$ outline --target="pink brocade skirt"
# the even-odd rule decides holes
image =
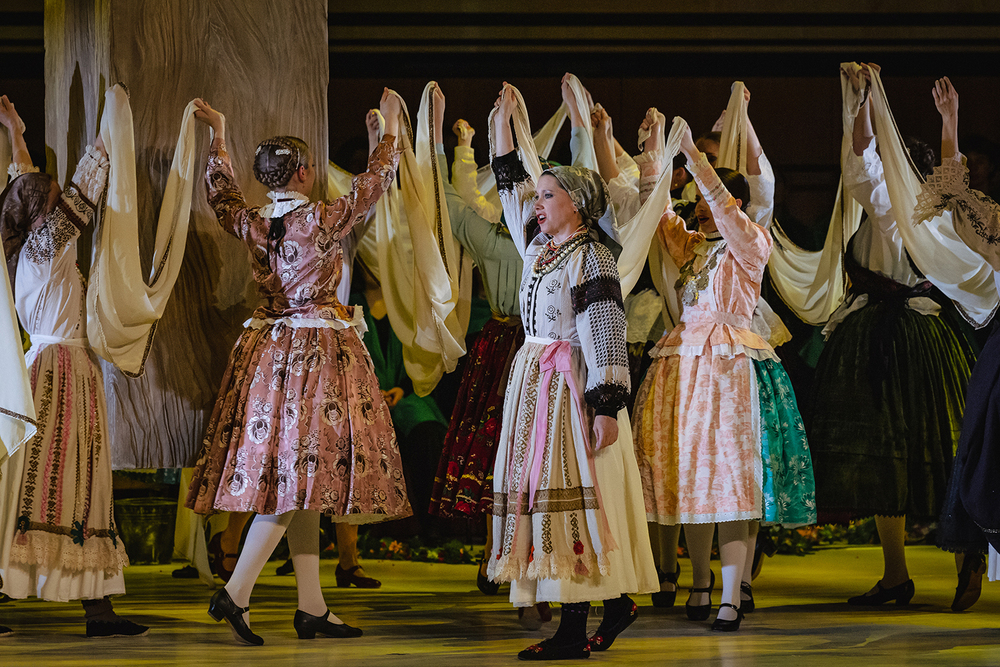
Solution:
[[[195,512],[240,511],[275,514],[302,509],[317,510],[351,523],[369,523],[411,515],[399,452],[388,409],[380,392],[368,352],[354,329],[294,328],[279,324],[245,329],[232,352],[194,472],[186,503]]]

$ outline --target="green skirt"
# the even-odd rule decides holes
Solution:
[[[808,421],[808,433],[815,469],[817,505],[821,522],[839,522],[875,515],[907,515],[917,520],[935,520],[941,511],[964,411],[966,389],[976,354],[967,340],[945,317],[923,315],[885,302],[876,302],[849,315],[832,333],[817,364]]]
[[[788,527],[815,524],[817,519],[813,466],[805,428],[791,383],[783,366],[772,360],[755,360],[753,364],[757,382],[760,410],[763,512],[761,521],[766,525],[778,524]]]

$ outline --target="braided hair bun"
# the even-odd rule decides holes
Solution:
[[[301,139],[291,136],[279,136],[262,141],[257,148],[254,163],[253,172],[257,180],[270,189],[282,188],[289,183],[296,170],[301,166],[308,166],[309,150],[308,145]]]

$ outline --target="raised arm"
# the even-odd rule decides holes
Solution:
[[[0,122],[7,130],[12,150],[12,162],[8,169],[8,173],[11,179],[26,173],[38,172],[38,168],[33,166],[32,161],[23,137],[25,127],[22,120],[17,113],[12,102],[11,103],[6,95],[0,97]]]
[[[740,202],[733,197],[726,188],[704,154],[696,148],[689,129],[687,129],[681,143],[681,149],[688,161],[689,167],[703,197],[711,209],[716,226],[726,241],[729,249],[739,264],[757,281],[761,280],[771,249],[771,237],[765,230],[753,222],[740,208]]]
[[[502,210],[483,196],[478,187],[477,176],[478,165],[476,164],[474,151],[470,144],[476,131],[465,120],[459,119],[452,128],[458,139],[454,155],[451,183],[458,194],[478,215],[492,223],[499,223],[502,214]]]
[[[30,263],[41,264],[49,263],[66,251],[70,244],[92,220],[102,193],[106,185],[109,165],[102,141],[98,137],[93,145],[87,146],[85,153],[78,164],[72,180],[61,193],[52,211],[47,214],[43,222],[32,227],[25,241],[25,256]]]
[[[969,187],[968,172],[964,158],[958,149],[958,137],[957,133],[959,101],[957,94],[949,79],[945,77],[937,81],[932,92],[935,104],[942,118],[942,135],[941,162],[923,184],[915,206],[914,222],[919,224],[948,210],[952,212],[955,229],[962,241],[986,260],[995,272],[1000,272],[1000,205],[988,196]]]
[[[496,178],[498,191],[511,237],[521,256],[525,256],[529,237],[526,226],[533,217],[535,185],[515,149],[511,121],[516,105],[513,88],[506,81],[495,104],[496,112],[494,119],[494,148],[496,155],[491,164]]]
[[[245,241],[250,239],[250,228],[247,212],[247,204],[239,187],[236,182],[225,141],[226,124],[224,115],[213,108],[201,98],[194,99],[196,109],[194,113],[196,119],[209,127],[213,131],[206,171],[208,202],[215,213],[218,221],[225,231]]]

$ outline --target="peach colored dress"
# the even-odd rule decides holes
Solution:
[[[769,234],[743,214],[704,156],[691,170],[713,213],[719,233],[710,236],[685,229],[684,222],[670,210],[662,218],[657,236],[681,272],[676,284],[683,306],[682,323],[664,336],[650,353],[655,358],[638,394],[634,419],[634,441],[642,479],[648,521],[666,524],[720,522],[762,518],[762,475],[760,411],[753,360],[777,359],[769,343],[749,329],[772,243]]]

